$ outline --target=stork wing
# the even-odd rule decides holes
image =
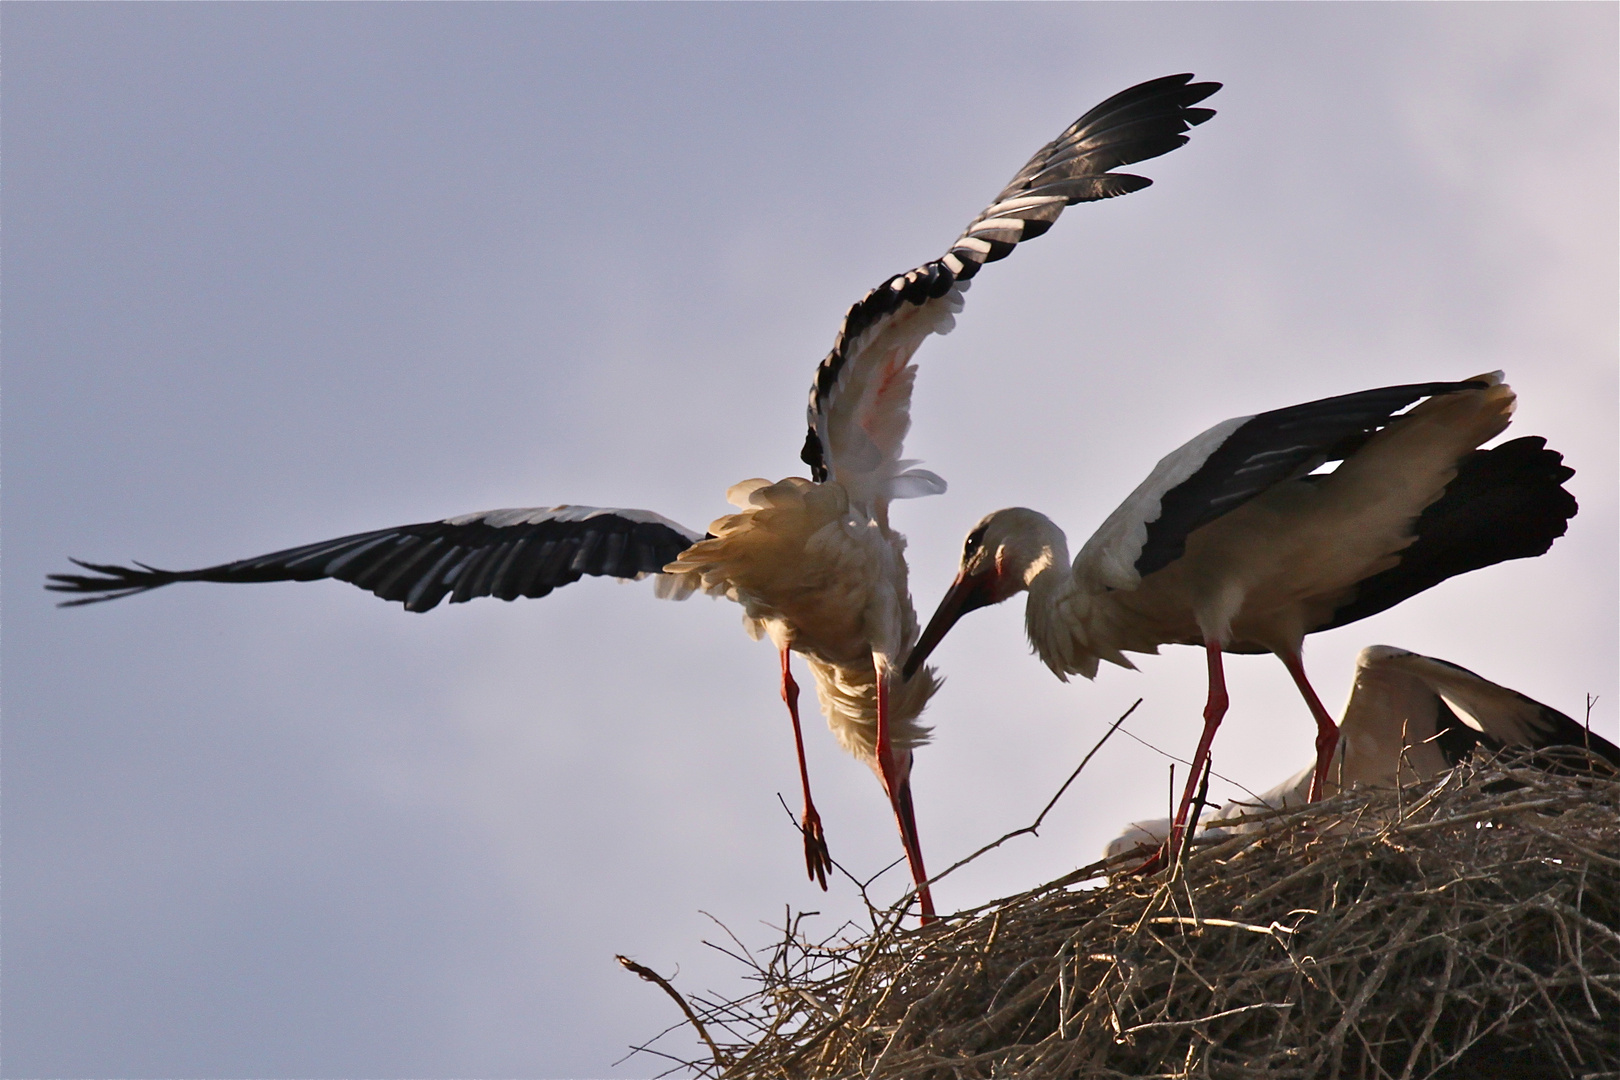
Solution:
[[[183,581],[231,582],[307,581],[328,578],[349,582],[417,612],[431,610],[448,594],[453,604],[488,595],[505,600],[543,596],[588,574],[630,579],[657,573],[703,535],[649,511],[564,505],[548,508],[492,510],[438,521],[361,533],[198,570],[166,572],[137,563],[132,567],[71,561],[97,575],[51,574],[46,589],[80,596],[61,605],[74,606],[108,600]],[[692,590],[678,587],[673,591],[684,595]]]
[[[1557,451],[1546,448],[1544,437],[1524,436],[1486,450],[1474,450],[1458,461],[1457,474],[1440,497],[1421,512],[1412,528],[1416,538],[1394,566],[1358,583],[1349,601],[1333,611],[1330,621],[1312,632],[1348,624],[1384,610],[1452,576],[1508,560],[1540,556],[1567,531],[1568,521],[1579,510],[1574,496],[1561,486],[1574,475]]]
[[[818,482],[833,478],[848,487],[854,500],[938,493],[945,487],[938,477],[921,471],[902,472],[901,445],[909,426],[909,407],[915,371],[909,359],[927,334],[949,332],[962,305],[962,291],[984,263],[1004,258],[1020,242],[1045,233],[1067,205],[1112,197],[1149,186],[1150,179],[1107,170],[1165,154],[1189,141],[1183,132],[1215,115],[1213,110],[1192,107],[1218,90],[1220,83],[1192,83],[1190,73],[1155,79],[1118,93],[1086,113],[1033,157],[943,256],[880,284],[848,310],[832,350],[818,368],[808,407],[809,430],[801,456]]]
[[[1506,745],[1538,750],[1559,746],[1585,747],[1614,764],[1620,765],[1620,749],[1564,714],[1525,695],[1488,680],[1459,665],[1428,656],[1391,650],[1374,662],[1392,666],[1422,682],[1436,698],[1442,713],[1449,712],[1466,724],[1477,740],[1491,746]],[[1450,760],[1457,761],[1456,750],[1472,751],[1473,743],[1459,738],[1455,747],[1444,747]],[[1442,715],[1442,727],[1450,726]],[[1443,744],[1447,734],[1444,730],[1440,737]]]
[[[1280,482],[1304,475],[1326,462],[1342,460],[1395,418],[1395,414],[1421,398],[1486,387],[1485,381],[1463,381],[1392,386],[1343,395],[1222,422],[1166,456],[1091,537],[1075,560],[1076,571],[1094,575],[1101,584],[1116,588],[1134,588],[1141,579],[1182,556],[1189,533],[1235,509]]]

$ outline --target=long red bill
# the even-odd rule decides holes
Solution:
[[[908,655],[902,667],[902,677],[909,680],[962,615],[991,603],[985,581],[960,574],[945,595],[929,622]]]

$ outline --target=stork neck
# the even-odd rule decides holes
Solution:
[[[1026,629],[1030,642],[1043,661],[1050,665],[1061,650],[1059,639],[1066,634],[1062,609],[1065,602],[1075,590],[1065,535],[1053,524],[1050,534],[1042,537],[1040,556],[1028,565],[1024,579],[1028,594],[1026,605]]]

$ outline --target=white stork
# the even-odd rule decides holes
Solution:
[[[981,267],[1047,230],[1066,206],[1131,193],[1152,181],[1108,170],[1168,153],[1186,143],[1185,131],[1215,114],[1196,105],[1220,88],[1182,73],[1127,88],[1089,111],[1036,154],[942,256],[876,287],[848,310],[832,350],[818,367],[808,407],[809,430],[802,453],[813,479],[749,480],[731,487],[726,498],[742,512],[716,520],[705,535],[650,511],[572,506],[498,510],[353,535],[199,570],[179,571],[74,562],[97,575],[53,574],[48,589],[83,595],[67,604],[93,603],[184,581],[253,582],[331,578],[347,581],[418,612],[479,597],[540,597],[587,574],[627,579],[658,575],[657,595],[681,599],[697,590],[739,601],[750,636],[768,635],[781,653],[781,691],[792,718],[805,804],[803,826],[807,872],[823,886],[831,862],[809,788],[789,654],[798,651],[810,666],[828,723],[845,748],[871,765],[890,797],[925,920],[933,916],[908,787],[913,749],[928,737],[918,718],[939,683],[931,669],[891,690],[891,670],[917,635],[917,620],[908,589],[903,537],[889,525],[889,501],[943,492],[944,481],[901,457],[916,367],[910,360],[925,337],[950,331],[969,281]]]
[[[1533,750],[1561,747],[1584,748],[1620,769],[1620,749],[1561,712],[1452,663],[1394,647],[1381,645],[1366,647],[1358,657],[1355,677],[1340,725],[1340,738],[1323,784],[1323,797],[1354,786],[1392,788],[1435,778],[1469,757],[1477,745],[1496,751],[1509,746]],[[1229,801],[1211,820],[1206,836],[1244,830],[1245,824],[1221,830],[1220,821],[1261,811],[1294,808],[1305,804],[1316,769],[1314,763],[1260,796]],[[1172,823],[1168,818],[1133,823],[1105,848],[1109,857],[1139,847],[1159,847],[1170,834]]]
[[[1319,728],[1310,797],[1318,797],[1337,742],[1337,728],[1308,682],[1301,657],[1304,636],[1373,615],[1452,576],[1506,560],[1543,554],[1564,531],[1577,503],[1560,485],[1573,474],[1539,437],[1519,438],[1484,452],[1475,448],[1507,428],[1516,398],[1497,372],[1465,381],[1385,387],[1224,421],[1167,456],[1090,538],[1070,564],[1065,533],[1045,515],[1025,508],[1002,509],[982,519],[965,540],[959,573],[904,665],[904,674],[914,673],[961,615],[1027,590],[1026,630],[1033,649],[1056,675],[1094,677],[1100,660],[1134,668],[1124,652],[1155,653],[1162,644],[1202,644],[1208,657],[1208,692],[1202,733],[1170,838],[1177,844],[1215,733],[1228,706],[1221,653],[1272,652],[1286,665]]]

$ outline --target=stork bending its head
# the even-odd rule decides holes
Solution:
[[[1457,574],[1510,559],[1541,555],[1563,532],[1578,507],[1562,483],[1574,474],[1539,437],[1523,437],[1488,450],[1475,449],[1507,428],[1516,398],[1497,372],[1467,380],[1378,388],[1222,422],[1167,456],[1090,538],[1071,563],[1064,532],[1045,515],[1021,507],[996,511],[977,523],[964,544],[959,573],[904,665],[913,674],[963,613],[1027,592],[1026,629],[1035,652],[1058,677],[1094,676],[1101,660],[1132,668],[1125,652],[1156,653],[1163,644],[1201,645],[1207,653],[1208,683],[1203,730],[1170,836],[1177,845],[1215,733],[1227,709],[1222,653],[1273,652],[1289,671],[1319,729],[1310,795],[1318,798],[1337,743],[1337,728],[1312,688],[1301,663],[1304,636],[1368,617]]]

